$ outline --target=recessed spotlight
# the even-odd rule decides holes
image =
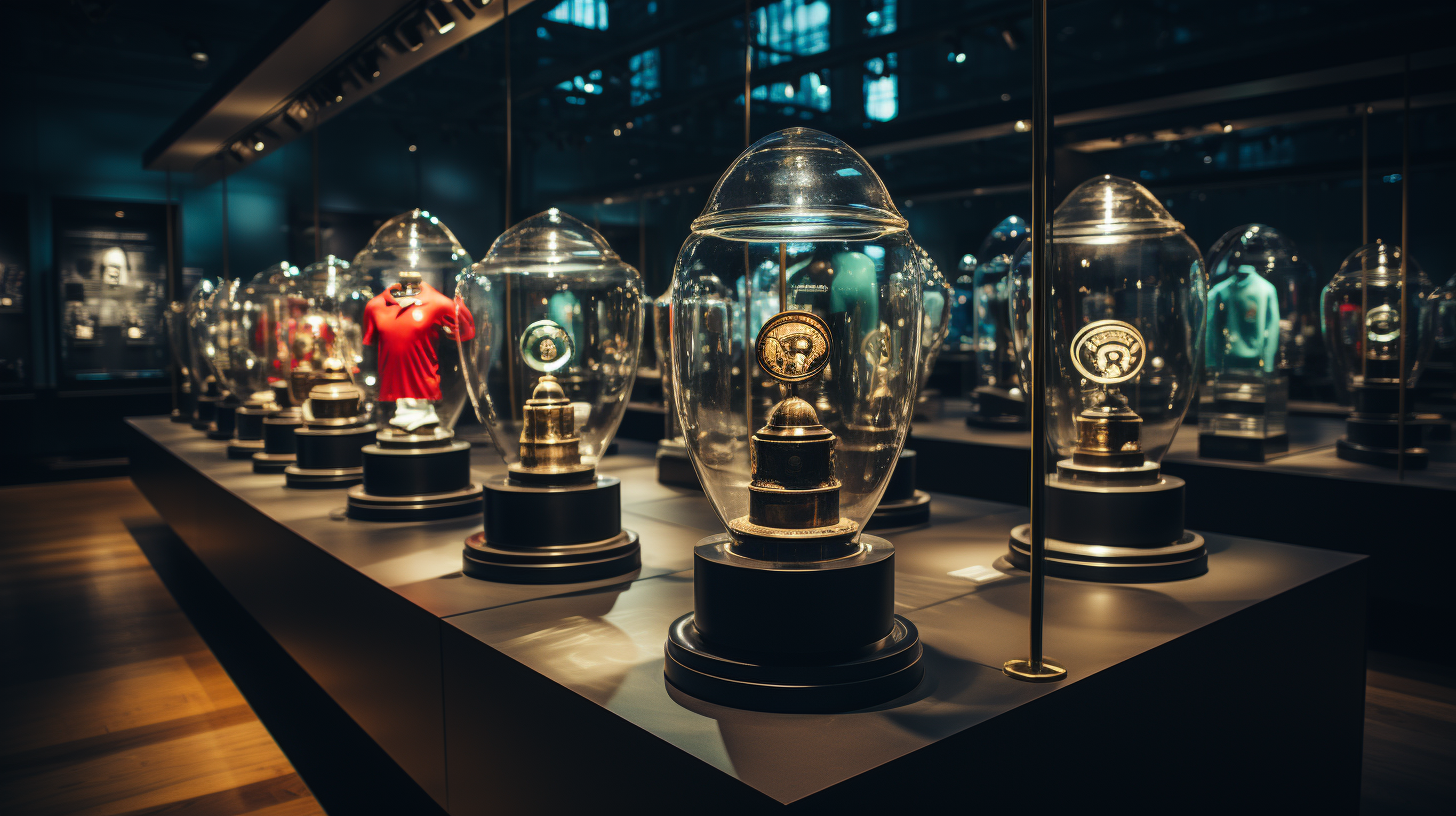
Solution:
[[[1030,130],[1030,123],[1026,120],[1017,120],[1014,124],[1014,128],[1016,132],[1026,132]]]
[[[120,218],[124,218],[125,214],[123,210],[119,210],[114,213],[115,217]]]
[[[414,144],[410,144],[407,149],[411,153],[415,153],[417,150],[417,146]]]
[[[447,9],[436,0],[433,0],[426,5],[425,13],[431,24],[440,35],[448,34],[457,26]]]
[[[209,56],[206,52],[198,50],[200,51],[194,51],[189,55],[192,60],[199,65],[206,65],[209,61]]]
[[[1225,124],[1222,126],[1222,130],[1224,133],[1228,133],[1232,132],[1234,128],[1232,124]]]
[[[265,147],[265,143],[261,141],[256,141],[253,146],[254,150],[261,152]]]

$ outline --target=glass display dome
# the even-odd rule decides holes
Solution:
[[[285,290],[290,279],[298,275],[298,269],[286,261],[264,268],[234,291],[229,307],[230,359],[227,381],[231,392],[245,405],[278,407],[288,405],[288,349],[280,340],[280,326],[286,311]]]
[[[1052,353],[1048,360],[1049,436],[1060,456],[1071,456],[1080,445],[1106,445],[1095,437],[1109,422],[1126,427],[1139,449],[1145,462],[1160,462],[1183,419],[1202,374],[1205,336],[1206,278],[1201,255],[1183,228],[1151,193],[1133,180],[1101,175],[1076,187],[1053,213],[1049,301]],[[1028,371],[1030,326],[1029,301],[1030,252],[1020,252],[1012,273],[1012,321],[1020,371]]]
[[[973,272],[973,338],[971,344],[975,358],[975,387],[986,387],[1010,391],[1021,387],[1015,346],[1012,335],[1009,275],[1016,250],[1027,240],[1028,225],[1025,219],[1012,214],[1002,221],[986,236],[976,257],[978,261]]]
[[[362,388],[375,373],[364,374],[363,322],[365,307],[376,294],[367,284],[353,275],[350,263],[331,255],[306,267],[295,277],[290,278],[285,287],[286,316],[279,324],[280,342],[286,350],[288,390],[292,404],[302,406],[313,386],[331,378],[334,372],[343,371]]]
[[[947,348],[953,351],[971,351],[974,340],[974,272],[977,265],[976,256],[966,253],[960,259],[957,266],[957,275],[952,285],[953,296],[950,306],[950,324],[945,344]]]
[[[672,303],[675,287],[675,278],[664,293],[652,302],[652,311],[654,351],[660,373],[665,408],[664,439],[670,442],[682,441],[681,427],[674,405],[671,347]]]
[[[219,387],[207,361],[207,350],[204,342],[207,338],[205,326],[211,298],[221,283],[216,279],[202,278],[189,291],[184,306],[181,331],[185,336],[187,366],[194,398],[218,396]]]
[[[622,418],[636,373],[644,316],[640,273],[621,259],[601,235],[582,222],[554,208],[520,222],[498,238],[482,261],[467,271],[456,294],[463,319],[467,314],[477,327],[474,340],[460,336],[472,403],[514,476],[536,472],[591,471],[604,454]]]
[[[220,279],[215,282],[204,281],[194,293],[196,308],[190,321],[194,346],[206,375],[212,378],[219,396],[227,397],[231,395],[230,369],[233,358],[232,348],[233,326],[231,319],[233,296],[242,283],[240,279]]]
[[[446,225],[428,211],[417,208],[398,215],[383,224],[354,258],[351,267],[356,277],[376,291],[381,291],[396,281],[398,273],[403,270],[418,271],[424,284],[448,296],[453,294],[460,275],[471,265],[472,259]]]
[[[1438,347],[1444,349],[1456,348],[1456,275],[1454,275],[1431,295],[1430,299],[1435,325],[1435,342]]]
[[[1351,390],[1367,385],[1397,385],[1401,378],[1402,311],[1401,248],[1378,242],[1357,248],[1343,262],[1321,296],[1322,329],[1336,381]],[[1413,388],[1435,344],[1435,317],[1430,298],[1435,288],[1413,257],[1407,260],[1404,312],[1411,325],[1411,333],[1406,339],[1404,377],[1407,386]]]
[[[1307,347],[1314,335],[1315,273],[1309,262],[1302,261],[1294,244],[1274,228],[1260,224],[1247,224],[1228,231],[1213,244],[1207,256],[1210,292],[1210,319],[1216,318],[1216,301],[1232,295],[1234,288],[1243,291],[1247,282],[1259,290],[1258,299],[1268,300],[1271,308],[1259,308],[1259,315],[1272,315],[1279,328],[1277,342],[1271,339],[1273,354],[1260,353],[1269,360],[1261,365],[1268,370],[1291,371],[1305,368]],[[1211,341],[1207,350],[1210,364],[1223,363],[1229,353],[1239,352],[1233,346],[1225,350]],[[1224,339],[1251,352],[1247,342],[1230,335]],[[1247,277],[1249,272],[1256,273],[1267,286]],[[1240,295],[1246,300],[1256,296],[1251,291]],[[1263,343],[1262,329],[1258,335]]]
[[[737,537],[750,523],[750,497],[765,484],[763,449],[756,458],[749,450],[765,432],[776,438],[826,434],[836,450],[803,472],[837,488],[837,517],[829,520],[857,534],[877,504],[904,440],[918,377],[923,280],[920,256],[883,184],[861,157],[841,141],[818,131],[794,127],[762,139],[736,160],[719,181],[677,259],[672,352],[679,377],[678,408],[691,455],[701,482],[723,523]],[[796,485],[802,477],[781,476]]]
[[[923,282],[921,331],[919,340],[921,362],[916,388],[917,394],[923,393],[933,371],[940,352],[948,335],[950,319],[950,305],[955,293],[933,258],[922,248],[916,244],[916,249],[922,263],[922,278]]]
[[[456,340],[475,338],[475,329],[468,314],[458,314],[451,294],[472,260],[446,226],[426,211],[412,210],[385,223],[350,265],[357,284],[378,293],[366,305],[361,318],[363,352],[358,363],[359,382],[381,428],[380,437],[450,436],[465,404],[467,389]]]

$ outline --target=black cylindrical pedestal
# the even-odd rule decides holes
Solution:
[[[235,430],[234,437],[227,449],[227,456],[231,459],[252,459],[254,455],[264,449],[263,434],[263,422],[269,416],[276,413],[276,409],[266,409],[244,406],[235,411]]]
[[[357,427],[333,429],[301,427],[295,430],[296,463],[285,468],[286,485],[293,488],[306,489],[321,489],[347,487],[361,483],[363,477],[362,448],[373,441],[377,428],[373,424]]]
[[[286,411],[263,419],[263,451],[253,454],[253,469],[255,473],[283,473],[286,468],[296,462],[296,439],[295,430],[301,426],[301,419],[296,411]]]
[[[1415,414],[1407,413],[1402,436],[1399,419],[1399,389],[1397,384],[1363,385],[1354,390],[1354,411],[1346,420],[1346,436],[1337,441],[1336,450],[1338,458],[1389,468],[1399,468],[1401,445],[1405,447],[1404,468],[1413,470],[1426,469],[1430,459],[1429,451],[1422,445],[1423,424],[1416,421]]]
[[[930,518],[930,497],[927,492],[916,490],[916,453],[912,450],[902,450],[885,491],[878,506],[867,523],[865,528],[874,530],[909,527],[928,523]]]
[[[966,418],[967,425],[995,428],[1015,429],[1027,427],[1027,412],[1024,397],[1020,397],[1005,389],[984,386],[973,389],[970,398],[970,411]]]
[[[1264,462],[1271,458],[1285,454],[1289,449],[1289,438],[1287,434],[1264,436],[1200,433],[1199,438],[1199,457],[1243,461]]]
[[[348,518],[371,521],[416,521],[449,518],[480,512],[482,488],[469,480],[470,444],[445,435],[418,445],[371,444],[362,448],[363,483],[348,489]]]
[[[695,611],[677,620],[670,629],[666,649],[666,676],[673,686],[690,695],[719,704],[755,710],[804,713],[846,711],[879,704],[915,689],[923,675],[918,631],[911,622],[894,614],[894,548],[884,539],[862,534],[857,554],[836,560],[787,565],[741,557],[730,550],[731,537],[722,534],[703,539],[694,550]]]
[[[171,416],[171,421],[179,423],[192,423],[195,418],[196,401],[190,388],[184,387],[177,392],[177,403],[178,407],[173,410]]]
[[[658,442],[656,455],[658,483],[698,490],[702,488],[692,464],[684,442],[680,439],[663,439]]]
[[[625,576],[640,568],[640,553],[636,533],[621,529],[620,480],[599,476],[587,484],[557,487],[525,486],[503,476],[488,480],[484,486],[485,531],[467,538],[464,554],[464,573],[472,577],[507,583],[538,584],[575,583]]]
[[[210,430],[216,415],[216,407],[220,401],[220,397],[201,395],[196,399],[195,413],[192,424],[193,430],[204,431]]]
[[[1202,536],[1184,530],[1184,481],[1165,475],[1152,485],[1104,486],[1071,483],[1060,474],[1048,480],[1046,514],[1046,574],[1072,579],[1103,582],[1150,583],[1194,577],[1207,572],[1207,553]],[[1008,560],[1022,570],[1030,566],[1030,525],[1020,525],[1012,530]]]
[[[216,405],[212,426],[207,432],[207,437],[214,440],[223,441],[232,439],[236,430],[236,412],[240,405],[226,401],[219,401]]]

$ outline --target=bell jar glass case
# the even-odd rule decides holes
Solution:
[[[623,416],[637,370],[645,312],[641,278],[595,230],[555,207],[514,225],[495,241],[485,258],[463,277],[456,299],[463,320],[468,316],[477,327],[474,338],[459,337],[471,401],[507,466],[507,474],[485,484],[486,530],[466,540],[465,574],[488,580],[525,583],[567,583],[627,574],[641,565],[636,534],[620,527],[620,480],[595,472]]]
[[[913,624],[893,614],[893,546],[863,531],[885,488],[905,438],[920,374],[925,269],[919,251],[879,177],[851,147],[826,133],[795,127],[768,136],[744,152],[722,175],[678,256],[675,270],[671,353],[678,378],[677,407],[693,465],[726,533],[701,540],[694,552],[695,610],[672,625],[667,646],[667,679],[688,694],[735,706],[773,710],[828,710],[880,702],[918,682],[920,646]],[[745,670],[767,685],[792,676],[782,687],[743,683]],[[852,653],[863,658],[854,677],[843,662]]]
[[[1077,186],[1054,212],[1051,228],[1048,295],[1047,432],[1058,461],[1047,485],[1048,574],[1102,581],[1158,581],[1200,574],[1207,569],[1202,537],[1183,531],[1183,481],[1160,473],[1160,464],[1187,410],[1203,370],[1207,289],[1202,256],[1180,225],[1148,190],[1127,179],[1102,175]],[[1030,252],[1024,252],[1013,270],[1013,324],[1022,372],[1028,372],[1032,325],[1029,303]],[[1013,531],[1010,560],[1023,568],[1029,556],[1029,533],[1025,524]]]
[[[1216,241],[1208,256],[1209,282],[1205,352],[1205,375],[1199,405],[1200,456],[1257,461],[1287,452],[1289,444],[1286,429],[1290,370],[1303,367],[1305,355],[1305,328],[1308,322],[1302,310],[1312,283],[1312,269],[1301,263],[1291,242],[1266,225],[1248,224],[1234,229]]]
[[[973,379],[965,384],[972,401],[966,423],[987,427],[1024,427],[1026,420],[1026,406],[1011,323],[1011,271],[1016,250],[1027,240],[1028,223],[1019,216],[1011,214],[994,227],[982,243],[972,275],[970,293],[973,365],[967,370]]]
[[[1353,411],[1346,423],[1346,436],[1337,442],[1336,452],[1343,459],[1387,467],[1425,468],[1430,454],[1421,444],[1421,426],[1411,423],[1413,399],[1406,398],[1404,423],[1400,415],[1402,389],[1414,388],[1436,342],[1436,311],[1432,295],[1436,289],[1413,257],[1404,257],[1401,247],[1378,242],[1357,248],[1343,262],[1321,296],[1322,328],[1335,379],[1352,395]]]

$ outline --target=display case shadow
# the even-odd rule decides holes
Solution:
[[[735,710],[682,695],[662,679],[662,627],[693,598],[689,571],[636,582],[614,597],[611,610],[576,608],[584,599],[560,596],[448,618],[442,635],[451,813],[580,813],[631,805],[648,813],[691,805],[693,813],[959,812],[973,799],[977,809],[1017,809],[1031,789],[1046,806],[1078,812],[1109,801],[1130,812],[1230,813],[1264,808],[1354,814],[1358,806],[1364,685],[1363,560],[1240,539],[1217,547],[1212,566],[1230,565],[1224,581],[1196,579],[1158,588],[1097,586],[1118,611],[1110,619],[1087,621],[1084,599],[1053,610],[1048,650],[1072,669],[1070,681],[1053,685],[1022,684],[1003,676],[998,663],[1024,649],[1025,611],[1009,612],[1011,595],[1024,602],[1025,582],[1011,580],[987,592],[966,581],[960,595],[903,612],[921,628],[929,667],[919,688],[885,704],[841,715],[786,715]],[[572,785],[551,784],[557,769],[536,759],[564,742],[594,761],[574,766]],[[1115,622],[1140,619],[1172,604],[1187,611],[1164,624],[1125,633]],[[964,559],[989,561],[1002,546],[990,530]],[[1257,670],[1297,660],[1299,673]],[[1217,784],[1189,784],[1192,770]],[[1249,738],[1266,732],[1284,735],[1278,741]],[[1054,580],[1048,595],[1074,586]],[[901,565],[920,579],[923,566]],[[1267,560],[1272,578],[1256,574]]]

